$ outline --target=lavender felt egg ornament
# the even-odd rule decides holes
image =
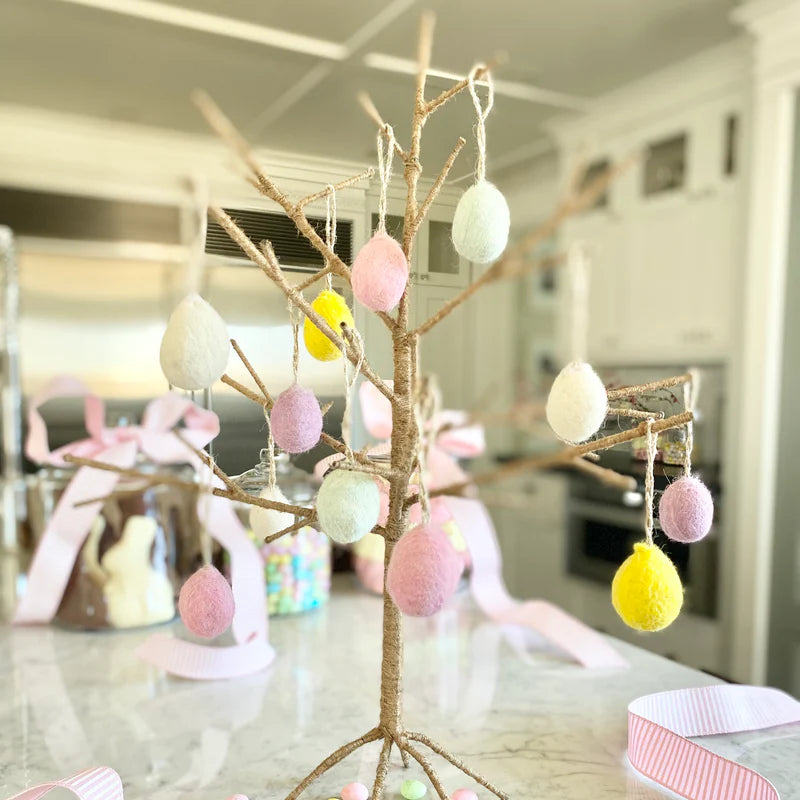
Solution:
[[[713,501],[709,490],[698,478],[691,476],[683,476],[669,485],[664,492],[659,503],[659,520],[664,533],[674,541],[684,543],[693,543],[705,537],[709,532],[713,519]]]
[[[396,306],[402,295],[408,280],[409,273],[407,260],[398,242],[384,231],[378,231],[372,237],[360,250],[352,266],[351,275],[351,282],[354,294],[361,304],[374,311],[388,312]]]
[[[380,500],[378,486],[371,475],[347,469],[337,469],[326,475],[319,490],[315,505],[321,530],[335,542],[342,544],[351,544],[360,540],[377,524],[380,511]]]
[[[441,525],[428,523],[417,526],[406,533],[397,543],[392,554],[386,578],[387,590],[395,603],[403,613],[411,616],[426,617],[437,614],[455,591],[463,569],[463,561],[452,545]]]
[[[456,250],[462,257],[479,264],[487,264],[496,260],[504,251],[508,241],[510,226],[510,213],[506,200],[498,188],[488,181],[480,179],[462,195],[457,205],[452,224],[452,239]]]
[[[586,441],[597,432],[603,423],[607,412],[607,394],[604,384],[589,364],[581,361],[574,361],[563,368],[552,384],[546,406],[546,417],[554,433],[565,442],[575,444]]]
[[[313,392],[298,385],[294,384],[278,396],[270,413],[270,424],[275,442],[284,451],[293,454],[306,452],[316,445],[321,436],[323,424],[321,409]]]
[[[230,341],[225,323],[213,307],[197,294],[190,294],[177,304],[170,317],[160,345],[160,362],[162,370],[169,383],[181,389],[193,391],[210,387],[222,376],[227,367],[230,348]]]
[[[263,540],[292,525],[296,519],[292,513],[284,512],[274,509],[253,505],[249,511],[249,524],[252,531],[257,540]],[[288,505],[289,501],[277,486],[272,487],[266,486],[259,492],[259,498]]]
[[[235,611],[235,603],[231,587],[223,575],[213,565],[206,565],[193,574],[182,587],[179,596],[179,610],[182,621],[191,632],[203,638],[213,638],[223,633],[231,624]]]

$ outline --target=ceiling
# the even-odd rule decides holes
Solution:
[[[374,130],[357,106],[356,92],[363,89],[369,92],[402,141],[407,138],[413,77],[365,66],[365,55],[376,53],[408,59],[414,54],[417,19],[422,8],[434,8],[438,17],[432,67],[463,75],[474,62],[504,52],[506,61],[496,77],[522,88],[537,87],[566,95],[547,104],[498,95],[487,128],[489,163],[509,167],[547,148],[542,121],[634,79],[734,37],[738,32],[728,21],[735,0],[494,0],[346,0],[92,0],[0,0],[0,101],[193,132],[204,131],[204,124],[188,99],[192,88],[204,87],[254,142],[277,149],[362,161],[374,158]],[[467,95],[445,107],[426,127],[424,158],[435,165],[444,159],[459,134],[469,135],[475,115]],[[265,27],[319,40],[300,40],[298,53],[259,39]],[[448,85],[448,80],[431,79],[431,93]]]

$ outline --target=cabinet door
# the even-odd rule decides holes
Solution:
[[[581,242],[586,246],[590,262],[588,310],[588,359],[595,363],[611,362],[617,360],[622,331],[619,302],[620,278],[624,271],[624,230],[619,218],[615,214],[598,212],[590,214],[570,222],[565,228],[564,244],[567,250],[572,243]],[[566,326],[570,325],[573,318],[573,309],[564,306],[564,312],[561,316]],[[565,304],[569,303],[569,287],[565,285],[562,294]],[[568,331],[564,330],[560,338],[565,342],[569,340]],[[571,354],[562,352],[562,360],[571,359]]]
[[[442,393],[444,406],[448,408],[469,408],[471,404],[471,366],[470,325],[465,310],[468,306],[462,305],[452,312],[422,337],[420,348],[420,368],[422,373],[432,373],[437,376]],[[428,285],[418,285],[411,289],[412,314],[417,325],[429,318],[449,299],[457,293],[457,289]]]
[[[730,273],[735,265],[733,208],[731,194],[715,192],[642,208],[630,217],[625,265],[626,273],[620,296],[620,323],[625,325],[621,350],[635,359],[650,357],[680,361],[724,357],[729,325],[731,286]]]
[[[452,218],[450,209],[432,209],[419,231],[416,246],[418,262],[418,271],[417,278],[421,283],[439,286],[464,287],[469,283],[471,274],[470,263],[456,252],[452,242]]]

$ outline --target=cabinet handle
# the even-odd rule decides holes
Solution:
[[[693,329],[682,332],[682,340],[689,342],[709,341],[713,336],[712,332],[708,329]]]
[[[424,273],[420,275],[420,279],[423,280],[429,280],[430,278],[430,276],[428,274]]]
[[[709,199],[715,196],[716,190],[712,187],[705,187],[705,188],[692,192],[688,195],[688,199],[693,202]]]

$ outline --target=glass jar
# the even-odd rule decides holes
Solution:
[[[235,503],[237,514],[258,548],[263,560],[268,609],[270,615],[292,614],[308,611],[323,605],[330,597],[331,567],[331,543],[326,535],[307,526],[292,534],[288,534],[269,544],[256,541],[249,524],[249,514],[253,506],[245,503]],[[275,455],[277,484],[290,504],[311,507],[314,494],[314,489],[308,474],[293,465],[285,452]],[[237,485],[249,494],[256,496],[269,484],[269,465],[268,452],[265,447],[260,453],[260,463],[233,479]]]
[[[60,623],[82,629],[117,629],[147,626],[167,622],[175,617],[179,590],[183,583],[203,562],[201,552],[201,530],[197,516],[195,494],[174,486],[162,485],[136,490],[142,483],[134,478],[123,478],[115,487],[115,496],[104,501],[79,551],[55,618]],[[29,490],[29,521],[34,541],[37,546],[61,496],[77,471],[70,468],[45,467],[38,472]],[[140,473],[169,472],[183,480],[194,481],[194,470],[188,465],[159,465],[140,456],[135,466]]]

